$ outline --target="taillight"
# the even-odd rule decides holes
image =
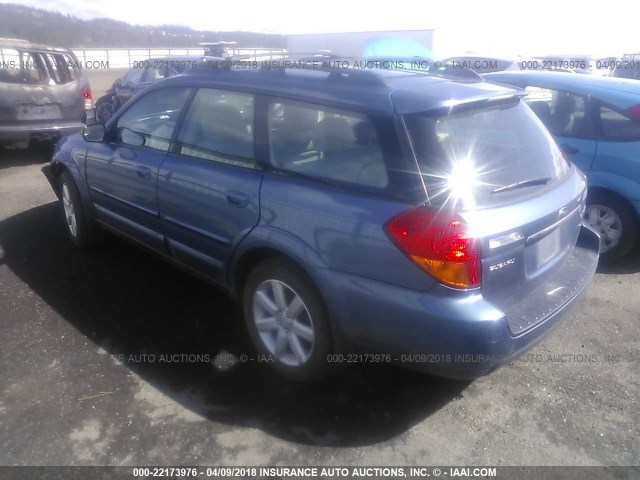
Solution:
[[[629,109],[627,111],[632,119],[637,120],[635,121],[640,120],[640,105],[635,105],[637,106],[632,107]]]
[[[83,94],[84,102],[84,106],[85,110],[89,110],[93,109],[92,96],[92,94],[90,88],[86,87],[85,89],[84,87],[82,94]]]
[[[398,215],[387,222],[384,227],[387,233],[403,251],[409,255],[416,264],[440,281],[450,286],[461,288],[478,287],[481,282],[481,257],[479,248],[475,239],[468,234],[468,225],[455,214],[440,212],[424,208],[415,208]]]

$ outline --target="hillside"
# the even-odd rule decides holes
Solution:
[[[74,48],[111,47],[135,47],[146,48],[169,47],[197,47],[200,42],[224,40],[237,42],[239,47],[263,47],[286,48],[286,36],[247,32],[229,32],[199,31],[186,27],[171,25],[152,26],[134,25],[110,19],[83,20],[74,16],[13,4],[0,4],[0,37],[25,39],[33,42]]]

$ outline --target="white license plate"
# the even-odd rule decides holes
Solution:
[[[23,105],[18,107],[16,116],[18,120],[38,120],[61,119],[61,114],[60,109],[58,105]]]
[[[536,264],[538,267],[543,265],[553,258],[560,252],[561,242],[561,232],[559,227],[536,243],[535,248],[536,260]]]

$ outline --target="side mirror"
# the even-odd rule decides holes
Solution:
[[[82,133],[84,140],[90,142],[103,142],[105,135],[105,128],[104,124],[100,123],[93,123],[95,124],[88,125],[83,128]]]

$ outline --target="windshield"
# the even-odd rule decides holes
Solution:
[[[498,204],[536,192],[566,175],[571,167],[550,135],[532,111],[520,99],[490,106],[405,115],[405,121],[423,180],[432,205],[466,209],[480,208]]]

